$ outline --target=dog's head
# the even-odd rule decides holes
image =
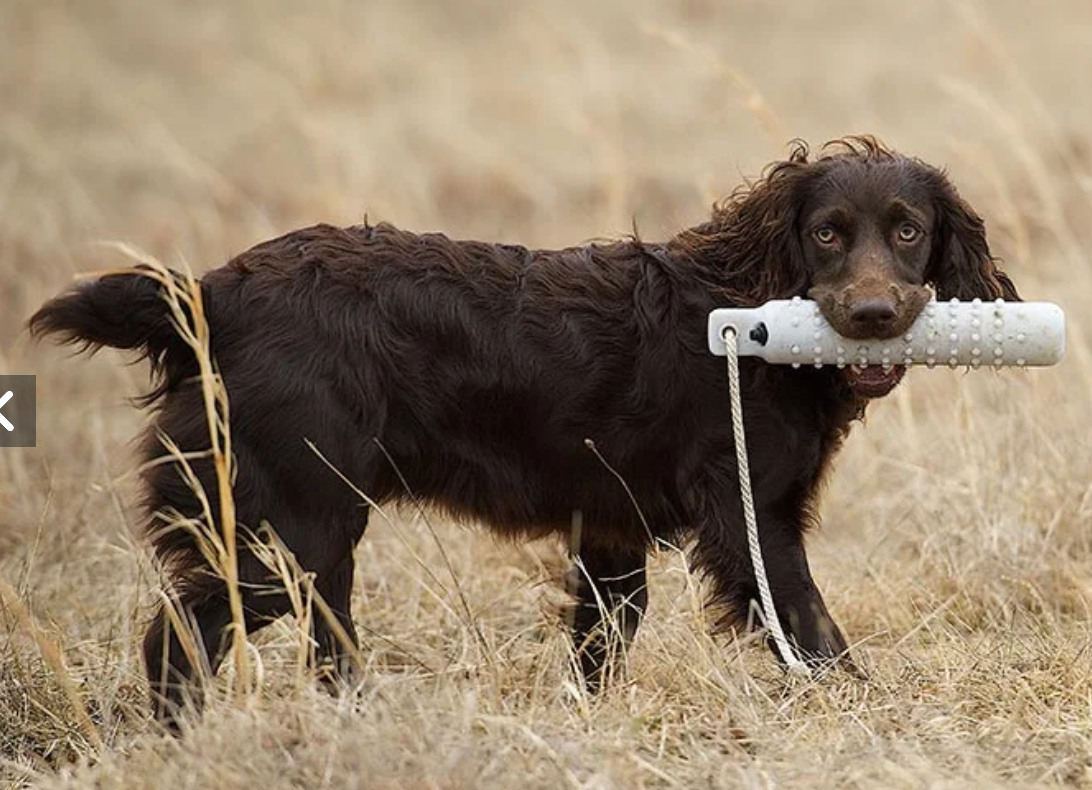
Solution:
[[[762,179],[716,208],[712,222],[695,231],[712,230],[728,296],[739,304],[758,304],[771,299],[805,296],[815,300],[833,329],[847,338],[863,340],[896,338],[911,326],[935,291],[937,299],[1020,299],[1010,279],[993,263],[981,219],[956,191],[943,172],[920,161],[893,152],[871,137],[854,137],[827,144],[818,158],[809,162],[806,146],[798,144],[789,160],[771,165]],[[902,377],[902,367],[847,369],[846,380],[860,396],[879,397],[890,391]]]

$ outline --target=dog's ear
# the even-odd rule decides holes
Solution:
[[[1008,301],[1022,301],[1009,277],[999,268],[990,253],[983,220],[959,194],[949,180],[938,171],[935,175],[934,188],[934,202],[937,217],[931,254],[926,279],[934,285],[938,300],[980,298],[984,300],[1004,299]]]
[[[805,295],[807,289],[808,273],[799,234],[799,219],[808,184],[814,179],[814,164],[808,162],[808,148],[798,140],[790,157],[769,166],[760,179],[741,188],[723,202],[715,205],[710,220],[675,237],[670,246],[697,263],[709,276],[716,291],[727,303],[740,306],[756,306],[771,300]]]

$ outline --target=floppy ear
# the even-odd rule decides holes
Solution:
[[[799,143],[789,159],[769,166],[761,179],[739,190],[724,202],[715,206],[710,221],[683,232],[670,241],[670,248],[696,262],[709,280],[712,288],[730,304],[738,306],[758,306],[768,301],[806,294],[808,275],[799,236],[798,221],[807,186],[814,177],[814,165],[807,162],[807,148]]]
[[[980,298],[984,300],[1004,299],[1008,301],[1022,301],[1014,285],[1007,275],[998,268],[990,253],[983,220],[957,192],[948,180],[937,172],[936,195],[937,226],[926,279],[934,285],[938,300]]]

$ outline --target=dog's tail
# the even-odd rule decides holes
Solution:
[[[142,265],[126,271],[107,274],[95,279],[79,283],[45,303],[27,322],[27,328],[35,340],[54,335],[61,344],[77,346],[77,351],[94,353],[104,347],[138,351],[138,360],[147,359],[151,364],[155,387],[142,401],[149,404],[173,387],[193,365],[193,351],[178,331],[166,298],[166,288],[154,270]],[[186,280],[178,273],[166,271],[182,289]],[[192,320],[187,310],[187,320]]]

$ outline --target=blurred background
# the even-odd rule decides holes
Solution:
[[[38,375],[38,448],[0,451],[0,572],[37,624],[59,644],[107,744],[106,757],[86,741],[26,629],[8,607],[0,617],[0,752],[12,783],[61,781],[58,767],[86,762],[68,786],[212,781],[209,764],[235,765],[231,781],[353,785],[364,772],[382,786],[472,786],[488,775],[499,786],[816,786],[818,771],[839,786],[1092,786],[1088,728],[1088,604],[1092,599],[1088,428],[1092,377],[1085,304],[1092,295],[1092,4],[1083,0],[828,0],[628,0],[623,1],[405,0],[5,0],[0,5],[0,372]],[[706,641],[699,599],[679,557],[663,557],[630,688],[592,719],[566,705],[564,641],[549,628],[563,556],[557,548],[504,546],[441,528],[481,627],[512,667],[483,680],[468,626],[414,562],[440,562],[431,538],[410,513],[401,532],[378,524],[362,549],[358,622],[403,652],[458,672],[418,677],[392,657],[374,669],[395,694],[353,711],[348,724],[313,698],[272,724],[229,712],[180,752],[157,741],[146,721],[135,643],[157,588],[133,528],[132,439],[144,419],[125,402],[145,385],[147,372],[109,351],[92,363],[28,344],[21,328],[29,313],[78,273],[124,262],[104,241],[123,242],[171,264],[205,271],[264,238],[315,222],[390,221],[406,229],[554,247],[633,231],[655,241],[704,219],[712,202],[787,153],[792,137],[819,144],[848,133],[872,133],[904,152],[944,167],[986,220],[993,249],[1026,298],[1058,301],[1069,314],[1069,354],[1058,369],[1021,374],[914,373],[852,436],[825,501],[826,528],[811,540],[816,575],[838,619],[876,670],[878,687],[789,705],[764,652]],[[277,761],[236,747],[235,733],[282,745],[304,769],[289,779]],[[401,757],[362,756],[339,737],[388,742]],[[545,752],[494,724],[506,715],[551,747]],[[276,630],[263,647],[268,664],[291,661]]]

